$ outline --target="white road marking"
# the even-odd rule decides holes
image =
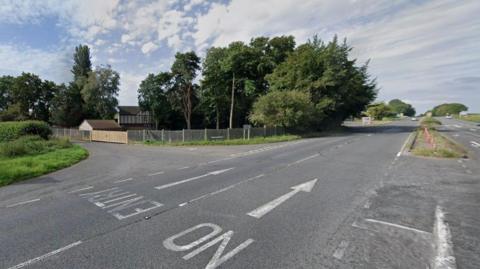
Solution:
[[[477,129],[471,128],[470,127],[470,131],[475,131],[473,132],[477,131]]]
[[[349,245],[349,242],[344,240],[342,240],[336,250],[334,251],[333,256],[334,257],[337,259],[341,260],[344,255],[344,253],[346,249]]]
[[[185,166],[185,167],[178,168],[177,170],[184,170],[190,168],[189,166]]]
[[[480,148],[480,143],[479,143],[475,141],[470,141],[470,142],[473,147]]]
[[[39,199],[33,199],[31,200],[25,201],[12,204],[6,206],[6,208],[9,208],[17,206],[26,204],[35,202],[41,200]]]
[[[58,249],[43,255],[29,260],[25,262],[21,263],[7,269],[17,269],[25,267],[40,261],[57,254],[59,253],[67,250],[81,244],[82,242],[83,241],[78,241]]]
[[[192,181],[209,176],[214,175],[218,175],[228,171],[234,169],[233,167],[231,168],[229,168],[215,171],[202,175],[190,178],[175,182],[159,186],[153,188],[160,190],[174,186]]]
[[[376,223],[385,225],[401,229],[411,231],[418,233],[424,234],[431,235],[431,233],[417,229],[401,225],[387,222],[378,220],[370,219],[365,219],[366,222]]]
[[[410,133],[410,134],[405,141],[402,146],[400,150],[396,155],[396,157],[400,157],[403,153],[404,152],[407,145],[410,140],[412,135],[414,134],[412,133]]]
[[[148,174],[148,176],[153,176],[157,175],[164,174],[164,171],[161,171],[157,172]]]
[[[258,175],[236,183],[223,188],[213,192],[205,194],[190,200],[187,202],[186,202],[179,204],[179,207],[182,207],[188,204],[202,199],[207,198],[220,193],[236,187],[236,186],[249,181],[260,178],[264,176],[264,174],[259,174],[261,175]]]
[[[291,165],[299,164],[300,163],[305,161],[319,156],[320,154],[318,153],[313,155],[312,155],[302,159],[296,161],[290,164]]]
[[[94,186],[90,186],[82,188],[74,190],[73,190],[67,193],[74,193],[79,192],[85,190],[92,189],[93,187]]]
[[[262,217],[278,206],[292,197],[296,194],[301,191],[306,192],[311,192],[315,184],[318,180],[317,178],[314,179],[306,182],[292,187],[290,188],[293,190],[267,203],[248,213],[246,214],[248,215],[255,218],[260,218]]]
[[[448,225],[445,221],[445,215],[441,207],[437,206],[435,213],[434,237],[435,243],[435,247],[436,253],[434,263],[434,269],[456,269],[456,261],[453,250],[453,245],[452,243],[450,229]]]
[[[126,179],[114,181],[114,183],[119,183],[133,180],[133,178],[128,178]]]

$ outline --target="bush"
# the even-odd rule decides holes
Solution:
[[[63,139],[59,139],[45,140],[39,136],[23,136],[13,141],[5,142],[0,144],[0,156],[9,158],[22,156],[27,155],[35,155],[52,151],[56,149],[67,148],[73,145],[67,140]]]
[[[0,142],[11,141],[16,139],[22,136],[29,135],[37,135],[44,139],[48,139],[48,137],[52,132],[50,128],[47,123],[40,121],[13,121],[11,122],[0,122]]]

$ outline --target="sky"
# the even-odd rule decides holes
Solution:
[[[121,105],[137,105],[137,86],[148,74],[169,70],[175,53],[193,50],[201,56],[205,55],[206,49],[212,46],[224,46],[233,41],[249,41],[252,37],[263,36],[294,35],[298,46],[316,34],[327,42],[336,34],[341,38],[345,38],[353,48],[351,56],[361,64],[370,59],[370,74],[377,79],[379,88],[378,101],[387,101],[397,98],[412,104],[419,112],[423,112],[439,104],[447,102],[459,102],[469,106],[469,112],[480,112],[480,0],[314,0],[232,0],[228,1],[174,0],[145,1],[137,0],[0,0],[0,75],[18,75],[22,72],[30,72],[59,83],[72,81],[71,67],[74,47],[79,44],[86,44],[90,47],[94,66],[108,64],[121,74],[119,101]]]

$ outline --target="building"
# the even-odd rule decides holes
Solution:
[[[102,130],[115,131],[121,131],[124,129],[114,120],[99,120],[85,119],[80,125],[78,130],[83,131]]]
[[[118,112],[115,116],[115,119],[118,124],[125,129],[150,129],[154,127],[154,124],[151,116],[148,111],[142,111],[139,106],[118,106]]]

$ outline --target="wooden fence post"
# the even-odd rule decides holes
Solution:
[[[207,141],[208,140],[207,129],[206,127],[205,129],[204,136],[204,140]]]
[[[185,142],[185,129],[182,129],[182,142]]]
[[[230,128],[227,128],[227,140],[230,140]]]
[[[161,140],[163,144],[164,141],[164,129],[162,129],[161,132]]]

